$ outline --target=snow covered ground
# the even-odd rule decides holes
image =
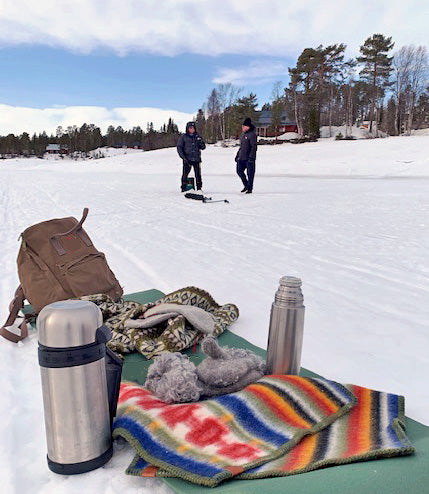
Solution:
[[[105,252],[112,268],[128,293],[155,287],[166,292],[189,285],[205,288],[221,303],[235,302],[241,311],[240,318],[231,329],[257,345],[266,347],[270,306],[281,275],[294,275],[302,278],[306,312],[302,365],[329,378],[405,395],[407,415],[429,425],[429,389],[427,385],[429,366],[429,191],[429,136],[415,136],[375,140],[345,141],[326,140],[302,145],[261,146],[258,153],[254,195],[242,196],[233,161],[236,149],[211,146],[203,153],[204,192],[215,198],[228,198],[230,203],[203,204],[185,199],[178,192],[181,165],[174,149],[123,154],[100,160],[79,161],[7,160],[0,162],[0,320],[5,320],[8,303],[18,281],[15,263],[19,233],[31,224],[55,217],[79,216],[85,205],[91,210],[85,226],[98,248]],[[85,475],[64,477],[53,474],[47,469],[44,425],[37,353],[37,335],[18,345],[0,340],[0,370],[2,377],[0,436],[0,471],[3,493],[73,493],[77,492],[120,493],[172,492],[158,480],[129,477],[123,473],[133,454],[129,446],[116,446],[114,458],[103,468]]]

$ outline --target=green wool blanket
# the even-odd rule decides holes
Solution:
[[[134,448],[137,454],[127,472],[134,475],[179,477],[198,484],[213,486],[229,478],[249,479],[288,475],[305,472],[330,465],[336,465],[361,460],[408,454],[415,452],[403,431],[403,398],[396,395],[378,392],[355,386],[345,386],[318,378],[276,375],[265,377],[238,392],[190,404],[166,404],[142,386],[127,382],[122,383],[113,435],[124,437]]]

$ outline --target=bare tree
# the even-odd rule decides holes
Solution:
[[[219,106],[219,111],[218,115],[219,121],[219,126],[221,134],[222,140],[225,140],[226,136],[227,123],[227,113],[225,110],[230,107],[235,103],[239,96],[242,89],[229,83],[225,84],[218,84],[217,89],[217,95]]]
[[[404,109],[404,99],[408,83],[412,63],[413,51],[412,47],[404,46],[399,51],[394,54],[393,62],[394,76],[394,83],[393,90],[396,103],[395,114],[395,127],[396,135],[400,134],[402,130],[402,125]]]
[[[281,118],[285,108],[284,90],[282,81],[276,81],[273,86],[272,93],[271,115],[272,125],[274,129],[275,133],[275,140],[277,141],[278,134],[279,128],[281,124]]]
[[[407,115],[406,128],[406,132],[409,136],[411,133],[413,118],[417,102],[420,96],[424,91],[428,82],[428,58],[426,46],[419,46],[416,48],[412,47],[413,55],[409,75],[408,87],[406,101],[406,111]]]
[[[345,96],[344,100],[345,112],[345,136],[350,138],[352,134],[353,118],[353,90],[354,82],[355,75],[356,61],[350,58],[344,65],[343,75],[345,82]]]
[[[425,90],[428,83],[428,58],[426,46],[417,46],[409,45],[403,47],[395,54],[393,63],[394,69],[394,94],[396,103],[395,116],[395,129],[397,134],[401,133],[402,127],[407,136],[411,133],[414,114],[418,100]]]

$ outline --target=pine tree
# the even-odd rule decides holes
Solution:
[[[396,115],[396,103],[394,97],[391,97],[388,101],[387,106],[385,111],[384,126],[384,130],[390,135],[396,135],[396,125],[395,121]]]
[[[339,101],[340,97],[338,90],[345,76],[347,66],[344,60],[345,43],[324,46],[320,45],[316,48],[305,48],[297,60],[296,68],[288,68],[291,80],[286,94],[288,100],[292,99],[299,135],[307,135],[311,138],[319,138],[322,112],[326,111],[328,115],[327,122],[331,129],[333,117],[333,105]]]
[[[195,119],[197,130],[202,136],[206,136],[206,121],[204,113],[202,109],[199,109],[198,111]]]
[[[221,105],[218,93],[215,87],[210,93],[207,102],[207,128],[208,138],[209,142],[215,142],[221,138],[221,132],[219,122],[220,117]]]
[[[240,134],[241,130],[241,126],[244,119],[248,117],[253,121],[255,121],[256,116],[257,100],[257,95],[251,92],[248,96],[244,96],[238,99],[235,105],[230,108],[229,121],[231,126],[231,130],[234,135]]]
[[[38,140],[39,144],[38,149],[38,155],[42,155],[45,153],[47,145],[48,145],[49,141],[49,139],[45,131],[44,131],[40,134],[39,132]]]
[[[31,139],[31,154],[36,155],[38,155],[38,142],[36,133],[34,133]]]
[[[26,155],[30,154],[30,138],[29,133],[25,132],[20,136],[19,140],[20,142],[19,146],[20,150],[20,154],[22,154]]]
[[[331,138],[332,116],[332,108],[334,96],[337,91],[342,79],[344,78],[347,67],[344,61],[344,52],[346,48],[345,43],[330,45],[325,48],[321,46],[319,48],[322,52],[322,65],[320,73],[321,77],[320,83],[322,87],[327,89],[323,92],[326,93],[325,99],[327,99],[328,105],[328,115],[329,135]]]
[[[357,58],[358,62],[363,65],[363,69],[359,72],[363,81],[367,83],[370,90],[371,109],[370,110],[370,125],[369,129],[372,133],[374,119],[377,125],[379,117],[379,102],[384,96],[385,91],[390,85],[389,77],[392,69],[392,58],[387,55],[394,45],[391,37],[386,37],[381,34],[375,34],[371,37],[366,39],[364,43],[360,48],[362,56]]]
[[[178,128],[173,119],[170,116],[165,132],[168,134],[174,134],[178,133]]]
[[[421,94],[418,101],[415,112],[415,128],[418,129],[421,127],[429,128],[429,85],[426,89],[426,91]]]
[[[107,130],[106,139],[106,145],[109,147],[114,147],[115,145],[115,129],[113,125],[109,125]]]
[[[295,102],[295,116],[299,119],[298,128],[300,132],[312,138],[319,138],[320,116],[320,110],[322,95],[322,79],[320,74],[324,56],[321,47],[317,49],[309,48],[305,48],[299,57],[295,68],[289,69],[291,79],[290,86],[294,94]],[[298,96],[299,92],[303,96]]]

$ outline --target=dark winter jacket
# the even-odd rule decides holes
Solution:
[[[236,161],[241,160],[254,161],[256,160],[257,142],[257,137],[255,132],[255,128],[252,124],[248,131],[241,134],[240,139],[240,147],[238,151],[235,159]]]
[[[177,150],[179,155],[184,161],[193,162],[201,162],[201,150],[204,150],[206,146],[201,136],[199,136],[196,132],[192,134],[189,132],[189,128],[193,125],[195,129],[195,122],[188,122],[186,126],[186,133],[180,136],[177,145]]]

